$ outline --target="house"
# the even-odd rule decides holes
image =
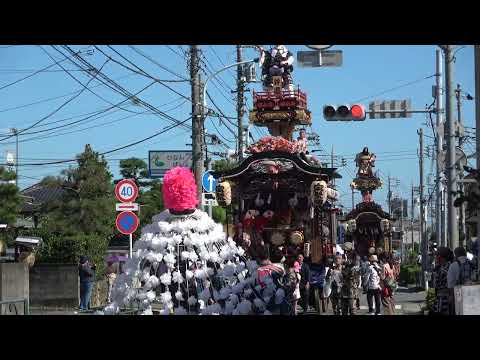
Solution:
[[[38,220],[39,216],[45,209],[49,205],[61,200],[62,197],[67,191],[59,185],[52,185],[54,184],[45,185],[38,183],[21,191],[20,196],[25,200],[16,223],[16,227],[35,228],[38,226]]]

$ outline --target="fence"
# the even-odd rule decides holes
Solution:
[[[23,315],[30,315],[29,299],[27,298],[21,298],[23,299],[18,299],[4,300],[0,301],[0,306],[2,310],[0,314],[1,315],[5,315],[4,306],[1,306],[2,305],[8,305],[8,313],[11,314],[19,315],[18,307],[14,304],[23,303],[23,311],[24,309]],[[11,310],[13,309],[14,311]]]

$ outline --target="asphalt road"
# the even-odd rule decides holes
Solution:
[[[396,307],[396,315],[423,315],[421,308],[423,307],[425,300],[425,291],[417,291],[413,288],[399,287],[394,296]],[[75,309],[39,309],[31,308],[31,315],[92,315],[92,313],[82,313]],[[366,295],[362,295],[360,301],[360,310],[356,313],[359,315],[367,315],[368,309]],[[330,303],[326,313],[320,314],[314,311],[310,311],[303,315],[306,315],[333,315]],[[301,310],[299,310],[299,314],[303,314]]]
[[[422,308],[424,306],[426,293],[423,291],[417,291],[413,288],[399,287],[394,296],[394,300],[396,305],[396,315],[423,315]],[[357,315],[367,315],[368,309],[366,295],[362,294],[360,301],[360,310],[357,311]],[[334,315],[330,303],[326,312],[326,313],[319,314],[315,311],[309,311],[305,314],[302,314],[302,310],[299,310],[299,314],[308,315]],[[383,315],[383,308],[382,313]]]

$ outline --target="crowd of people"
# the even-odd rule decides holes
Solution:
[[[433,315],[455,315],[455,308],[454,287],[460,285],[468,285],[477,280],[477,261],[472,256],[468,256],[467,251],[462,247],[458,247],[453,251],[446,247],[439,247],[436,252],[435,265],[433,272],[433,287],[435,290],[435,299],[430,314]]]
[[[383,306],[385,316],[395,314],[394,292],[397,288],[397,279],[399,275],[399,262],[395,260],[391,254],[384,252],[380,249],[370,249],[370,256],[362,259],[353,250],[351,243],[344,243],[343,248],[343,254],[338,253],[334,256],[326,257],[321,265],[307,264],[302,253],[285,256],[273,254],[271,258],[267,256],[261,257],[257,274],[258,284],[263,285],[261,280],[267,276],[271,276],[278,286],[285,290],[285,306],[279,306],[279,314],[297,315],[299,309],[303,315],[309,312],[314,308],[317,312],[327,312],[330,302],[334,315],[356,315],[360,307],[360,297],[365,293],[368,304],[368,315],[380,315]]]

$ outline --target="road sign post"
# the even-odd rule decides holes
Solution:
[[[218,203],[216,199],[216,193],[204,193],[206,192],[202,193],[202,204],[205,206],[218,206]]]
[[[138,187],[134,181],[130,179],[123,179],[116,184],[115,189],[115,193],[116,197],[120,202],[127,203],[133,202],[138,196],[139,191]]]
[[[139,211],[139,204],[137,203],[117,203],[116,206],[116,211]]]
[[[130,259],[133,255],[133,242],[132,235],[137,229],[139,224],[139,220],[137,216],[133,212],[129,211],[124,211],[119,214],[116,219],[116,226],[119,232],[125,235],[129,235],[129,249]]]
[[[215,179],[210,171],[207,171],[203,174],[202,179],[202,185],[205,191],[208,192],[214,192],[216,187],[216,184],[217,180]]]
[[[217,180],[214,178],[210,170],[208,170],[203,174],[202,179],[202,184],[203,188],[207,194],[208,195],[214,195]],[[210,217],[212,217],[212,206],[217,206],[212,203],[214,202],[209,202],[208,207],[208,212]],[[202,193],[202,205],[205,205],[205,193]]]

